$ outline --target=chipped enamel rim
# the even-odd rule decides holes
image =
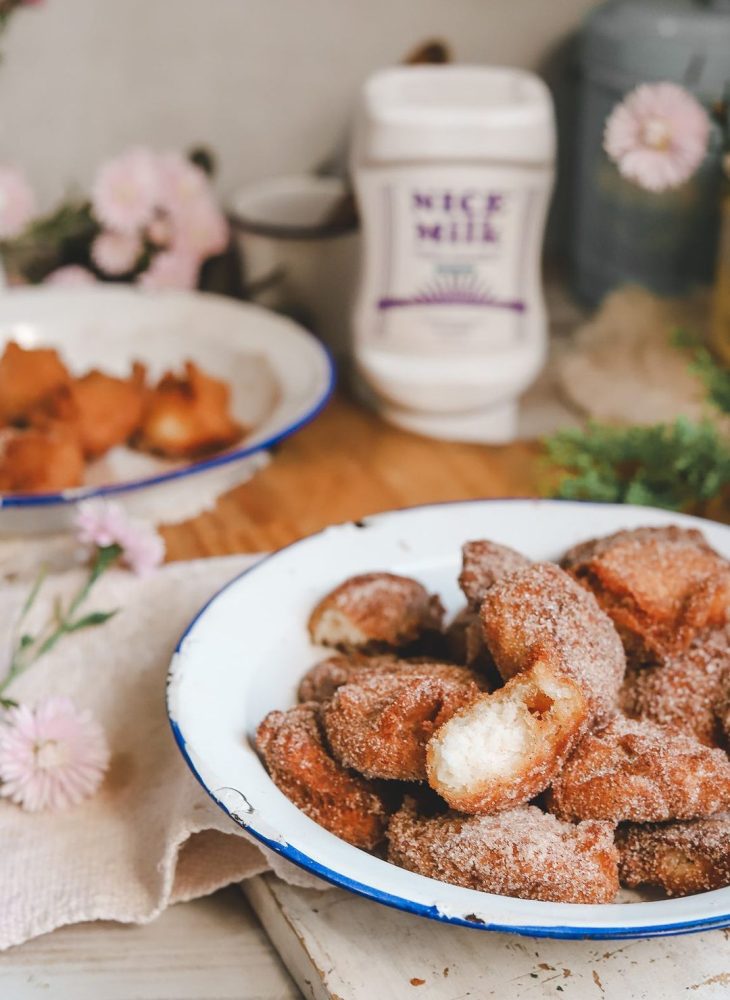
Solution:
[[[599,905],[551,903],[516,899],[449,885],[400,869],[347,844],[306,817],[272,784],[249,739],[266,710],[294,704],[297,679],[326,652],[308,644],[306,618],[317,598],[348,575],[378,569],[409,573],[430,585],[432,576],[455,581],[460,543],[474,537],[487,537],[522,550],[534,559],[554,558],[570,545],[590,537],[636,526],[676,524],[701,528],[713,546],[730,558],[730,528],[716,523],[648,508],[556,501],[516,500],[482,500],[431,505],[380,514],[361,521],[328,528],[264,559],[222,588],[191,622],[178,643],[168,677],[168,711],[173,734],[184,757],[200,784],[231,819],[274,852],[331,884],[392,907],[440,921],[468,927],[541,937],[615,939],[674,935],[730,926],[730,887],[675,900]],[[453,611],[457,599],[455,582],[445,598]]]

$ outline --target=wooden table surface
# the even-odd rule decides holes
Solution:
[[[536,495],[538,483],[538,446],[523,442],[500,447],[434,441],[395,429],[340,394],[312,424],[277,448],[270,465],[245,484],[221,498],[215,510],[192,521],[163,528],[170,560],[275,549],[329,525],[389,509],[430,502],[487,497]]]

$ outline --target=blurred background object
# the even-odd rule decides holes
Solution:
[[[714,124],[707,157],[687,185],[657,194],[643,190],[627,180],[605,156],[603,145],[605,122],[614,105],[641,82],[674,81],[709,105],[719,101],[730,74],[730,4],[725,0],[612,0],[590,13],[581,29],[579,47],[580,83],[574,213],[570,252],[573,289],[585,304],[596,305],[606,293],[625,283],[639,283],[660,294],[675,295],[712,280],[718,227],[718,203],[722,141],[719,127]]]
[[[290,177],[277,177],[244,187],[231,198],[231,222],[237,241],[243,268],[243,294],[257,303],[290,315],[315,331],[337,357],[343,358],[349,351],[349,330],[359,245],[358,223],[355,214],[345,211],[339,218],[337,212],[350,204],[349,186],[341,177],[304,174]]]
[[[547,352],[547,329],[540,269],[544,226],[553,179],[555,136],[552,102],[543,81],[524,71],[492,67],[406,67],[376,73],[365,83],[358,108],[352,154],[352,168],[364,232],[363,267],[354,318],[354,355],[358,378],[381,415],[396,425],[435,437],[486,442],[507,442],[517,435],[517,399],[541,370]]]

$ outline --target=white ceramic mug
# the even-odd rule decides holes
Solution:
[[[349,194],[345,183],[338,178],[300,175],[269,179],[241,189],[232,199],[230,215],[243,263],[245,285],[252,299],[275,310],[295,314],[316,333],[335,355],[344,358],[350,351],[349,329],[359,252],[359,233],[353,221],[339,220],[333,215]]]

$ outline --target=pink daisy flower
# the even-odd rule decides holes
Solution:
[[[23,174],[15,168],[7,166],[0,166],[0,239],[11,239],[19,235],[26,227],[35,213],[36,207],[34,194]]]
[[[113,276],[125,275],[133,269],[143,249],[141,240],[137,234],[131,234],[116,232],[110,230],[100,233],[94,240],[91,247],[91,255],[95,265],[106,274]]]
[[[160,193],[160,200],[172,214],[183,211],[202,196],[207,195],[209,188],[208,177],[202,169],[178,152],[169,152],[158,155],[161,176]]]
[[[227,247],[229,235],[228,224],[224,215],[211,197],[204,195],[186,207],[185,211],[175,216],[175,245],[196,254],[202,259],[223,253]]]
[[[67,265],[56,269],[48,274],[44,279],[42,283],[56,287],[78,288],[94,284],[97,284],[97,279],[92,272],[80,265]]]
[[[8,710],[0,723],[0,796],[8,798],[28,811],[61,810],[76,805],[96,792],[108,767],[110,754],[103,731],[88,711],[78,711],[67,697],[50,697],[32,709],[23,705]]]
[[[139,576],[146,575],[159,566],[164,558],[165,550],[164,541],[152,526],[143,521],[129,517],[119,504],[103,500],[90,500],[79,503],[75,518],[75,532],[77,540],[85,550],[117,545],[122,549],[120,561]]]
[[[92,189],[92,205],[95,216],[107,228],[121,233],[132,234],[146,226],[152,219],[160,191],[160,169],[156,158],[152,152],[143,148],[134,148],[109,161],[99,170]]]
[[[675,83],[663,82],[641,85],[632,91],[616,106],[607,120],[604,133],[604,149],[625,178],[650,191],[658,192],[678,187],[689,179],[698,168],[706,155],[710,128],[709,116],[696,98]]]
[[[166,250],[159,253],[153,258],[148,269],[139,276],[137,280],[140,286],[149,290],[174,289],[190,289],[196,287],[200,266],[200,258],[186,248],[182,249]]]
[[[173,228],[171,220],[168,214],[158,214],[148,227],[146,233],[148,239],[158,247],[166,247],[171,243],[173,236]]]

